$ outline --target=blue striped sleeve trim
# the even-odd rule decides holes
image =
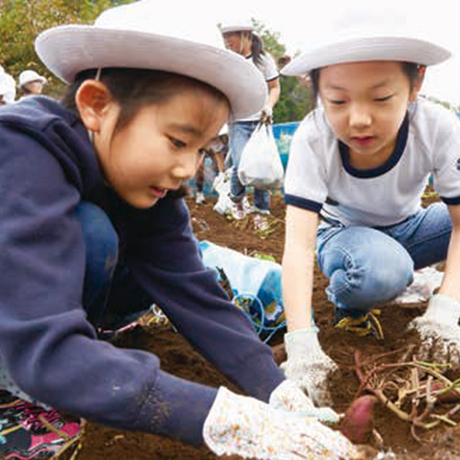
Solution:
[[[288,194],[284,194],[284,200],[286,204],[291,205],[298,207],[318,213],[321,211],[323,204],[310,200],[302,198],[292,195]]]
[[[460,197],[448,198],[444,197],[440,197],[441,200],[447,205],[459,205],[460,203]]]

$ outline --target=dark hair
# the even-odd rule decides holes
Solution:
[[[255,65],[256,64],[261,64],[262,60],[261,56],[266,54],[265,53],[265,52],[262,39],[261,38],[256,32],[252,31],[250,36],[251,40],[251,49],[252,59]]]
[[[169,72],[146,69],[114,68],[105,68],[101,71],[99,80],[107,86],[113,98],[120,107],[120,113],[115,128],[115,132],[120,131],[130,123],[141,109],[147,105],[156,104],[160,105],[165,103],[173,96],[179,92],[187,85],[191,84],[195,87],[205,89],[213,94],[217,100],[229,102],[227,98],[221,91],[206,83],[193,78]],[[78,113],[75,98],[77,92],[82,83],[88,79],[96,79],[97,69],[91,69],[79,72],[61,100],[62,105]],[[187,195],[188,188],[184,186],[175,192],[170,192],[168,196],[181,197]]]
[[[414,63],[408,62],[400,62],[402,70],[407,76],[409,80],[410,86],[411,91],[419,77],[419,65]],[[321,68],[311,70],[309,74],[311,81],[311,97],[313,106],[316,106],[319,95],[319,82],[320,72]]]
[[[206,83],[183,75],[157,70],[125,68],[105,68],[101,71],[99,80],[106,85],[115,101],[120,107],[120,114],[114,131],[119,131],[129,124],[139,111],[147,105],[156,104],[160,105],[166,103],[173,96],[179,92],[187,85],[191,84],[197,88],[201,88],[211,92],[219,100],[225,100],[228,104],[228,99],[221,91]],[[77,112],[75,97],[80,86],[86,79],[96,79],[97,69],[89,69],[77,74],[74,81],[70,86],[61,101],[64,106]]]

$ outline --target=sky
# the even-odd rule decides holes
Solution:
[[[460,106],[460,15],[458,15],[458,0],[386,0],[382,2],[375,0],[318,0],[308,2],[304,0],[232,0],[224,2],[217,0],[180,0],[192,4],[195,11],[194,19],[198,25],[200,20],[221,22],[227,18],[255,18],[273,32],[280,33],[279,41],[286,46],[290,55],[302,50],[305,45],[332,28],[335,18],[345,18],[352,8],[359,9],[371,8],[377,15],[384,11],[397,16],[401,10],[407,12],[411,27],[416,27],[429,39],[443,45],[453,53],[453,57],[448,61],[429,68],[422,89],[422,93]],[[166,2],[171,4],[178,10],[177,2]],[[190,16],[180,14],[187,17],[190,21]]]

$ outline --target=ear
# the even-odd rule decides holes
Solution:
[[[96,80],[89,79],[84,81],[79,88],[75,96],[76,105],[83,123],[88,130],[92,132],[99,132],[102,120],[107,109],[112,99],[110,92],[105,84]]]
[[[413,86],[411,91],[410,98],[409,97],[410,102],[414,102],[416,99],[421,89],[424,79],[426,71],[426,66],[420,65],[418,68],[418,75],[414,82],[413,81]]]

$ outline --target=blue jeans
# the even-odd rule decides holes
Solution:
[[[246,193],[246,188],[240,181],[238,177],[238,168],[242,152],[251,135],[259,123],[258,121],[238,122],[229,125],[229,142],[231,159],[232,159],[233,168],[231,180],[231,199],[235,202],[241,202]],[[270,192],[266,190],[262,190],[254,188],[254,205],[261,210],[269,210],[270,206]]]
[[[151,298],[131,277],[129,268],[119,259],[118,250],[118,235],[109,218],[103,210],[92,203],[83,202],[76,208],[76,215],[81,223],[86,252],[86,263],[84,284],[82,296],[82,303],[89,321],[96,327],[100,326],[103,319],[105,328],[114,329],[121,327],[138,317],[148,309],[152,303]]]
[[[388,227],[347,227],[322,223],[318,229],[317,246],[317,260],[320,268],[329,280],[329,285],[326,290],[328,299],[339,308],[366,312],[372,310],[376,305],[385,303],[397,297],[413,280],[413,271],[446,259],[452,227],[447,206],[442,203],[435,203],[420,211],[402,222]]]

